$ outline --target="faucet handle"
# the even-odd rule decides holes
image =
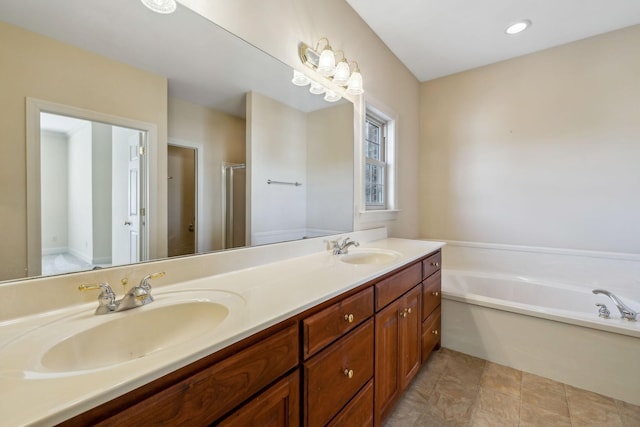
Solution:
[[[78,290],[82,291],[91,290],[95,290],[100,289],[101,291],[98,297],[98,301],[99,305],[95,313],[98,314],[104,314],[109,313],[115,311],[117,307],[116,298],[114,293],[108,283],[104,282],[103,283],[93,284],[83,284],[78,286]]]
[[[155,272],[157,273],[152,273],[145,276],[140,282],[139,286],[148,290],[150,289],[150,286],[149,281],[152,279],[161,278],[167,273],[163,272]]]
[[[599,317],[607,319],[610,318],[610,312],[605,304],[600,303],[596,303],[596,306],[599,307],[598,313],[599,311]]]

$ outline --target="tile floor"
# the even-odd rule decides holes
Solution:
[[[458,426],[523,427],[528,426],[555,427],[576,427],[591,426],[614,427],[640,427],[640,407],[547,379],[443,348],[432,354],[385,422],[383,427],[399,427],[418,426],[431,427]]]

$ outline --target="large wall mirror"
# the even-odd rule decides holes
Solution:
[[[180,4],[173,15],[158,15],[133,0],[7,0],[0,3],[1,100],[0,215],[6,227],[0,247],[0,277],[2,281],[100,268],[163,258],[347,232],[353,230],[354,107],[347,99],[332,103],[291,83],[292,69]]]

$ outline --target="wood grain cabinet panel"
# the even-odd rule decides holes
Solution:
[[[215,421],[298,365],[298,325],[293,325],[186,379],[134,405],[99,424],[116,426],[131,425],[207,425]]]
[[[325,426],[357,393],[373,376],[374,368],[373,354],[374,344],[374,330],[373,319],[371,319],[326,349],[304,363],[304,426]]]
[[[439,306],[422,324],[422,363],[426,361],[433,350],[439,347],[441,340],[441,310]]]
[[[373,401],[374,397],[373,392],[373,380],[370,380],[367,384],[349,403],[328,425],[328,427],[342,427],[346,426],[361,427],[368,427],[373,426]]]
[[[399,297],[422,281],[422,267],[420,261],[395,274],[375,284],[376,296],[376,311],[381,309]]]
[[[418,285],[375,315],[375,337],[376,341],[375,358],[375,425],[380,425],[382,420],[388,415],[399,397],[419,369],[421,360],[421,328],[420,301],[422,288]]]
[[[370,287],[354,295],[336,303],[309,317],[305,318],[302,323],[303,341],[303,356],[306,359],[359,325],[373,315],[373,288]]]
[[[441,256],[441,252],[439,251],[422,261],[423,271],[423,279],[425,279],[441,269],[441,263],[442,265]]]
[[[223,421],[214,425],[222,427],[294,427],[299,426],[300,422],[299,377],[299,373],[297,370],[279,381],[243,406]]]
[[[437,272],[428,277],[423,283],[422,310],[422,320],[425,320],[441,303],[441,272],[437,270]]]

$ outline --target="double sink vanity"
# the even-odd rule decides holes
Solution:
[[[7,425],[210,425],[380,425],[419,368],[440,341],[440,242],[384,238],[366,241],[366,232],[359,247],[351,247],[345,255],[322,250],[226,272],[172,283],[170,267],[165,277],[151,282],[153,302],[131,309],[96,315],[97,302],[70,305],[0,322],[0,374],[3,386],[0,392],[0,410]],[[163,268],[161,263],[146,264],[147,268]],[[250,248],[257,253],[278,248]],[[312,242],[290,244],[311,246]]]

